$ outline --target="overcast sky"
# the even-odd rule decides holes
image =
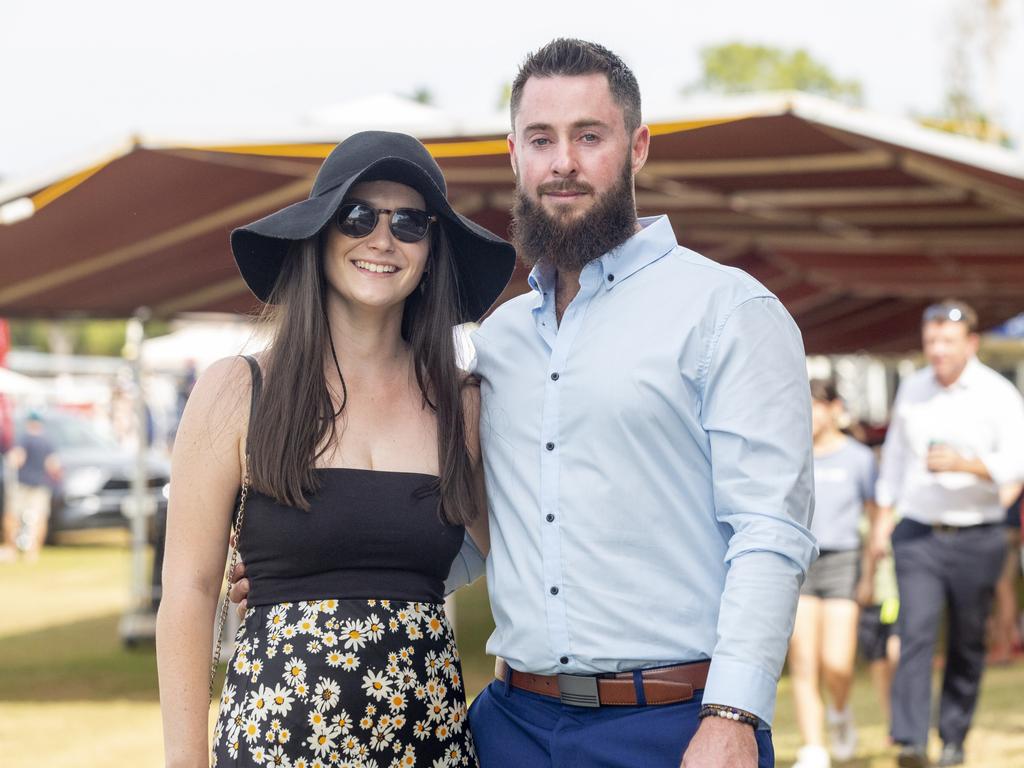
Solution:
[[[63,164],[136,132],[167,134],[242,127],[248,132],[290,124],[317,108],[381,92],[409,93],[421,85],[433,92],[438,107],[465,117],[489,114],[524,54],[556,36],[577,36],[603,43],[621,55],[637,73],[646,105],[664,104],[699,76],[699,48],[732,40],[808,49],[840,78],[861,80],[867,108],[897,115],[936,113],[944,103],[956,8],[974,0],[648,0],[644,2],[495,2],[491,0],[440,2],[324,0],[180,0],[158,3],[141,0],[4,0],[0,7],[0,177],[11,180]],[[1007,0],[1006,22],[997,62],[997,118],[1022,144],[1024,121],[1024,0]]]

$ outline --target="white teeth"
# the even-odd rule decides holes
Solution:
[[[390,265],[383,265],[362,261],[355,261],[355,265],[360,268],[369,271],[379,273],[392,273],[397,271],[397,267]]]

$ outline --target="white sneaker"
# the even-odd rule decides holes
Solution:
[[[838,761],[846,761],[852,759],[855,755],[857,743],[857,734],[853,719],[852,711],[848,704],[845,710],[839,711],[828,706],[827,713],[827,719],[831,756]]]
[[[797,759],[792,768],[831,768],[831,761],[829,753],[825,747],[817,745],[805,745],[798,750],[797,755]]]

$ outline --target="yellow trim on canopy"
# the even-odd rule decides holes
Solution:
[[[37,211],[70,191],[107,166],[110,161],[105,161],[88,168],[64,179],[43,189],[30,197]]]
[[[324,159],[336,145],[323,143],[307,144],[266,144],[262,145],[194,146],[183,145],[175,148],[237,154],[298,158]],[[477,157],[506,155],[508,151],[506,138],[426,143],[426,147],[435,158]],[[79,172],[45,188],[30,197],[37,211],[72,190],[109,164],[108,160]],[[743,119],[748,116],[732,117],[650,124],[651,135],[656,136],[682,132]]]
[[[212,145],[183,147],[197,150],[237,154],[266,155],[284,157],[324,159],[334,148],[335,144],[314,143],[316,144],[281,144],[216,146]],[[426,142],[425,146],[435,158],[471,157],[504,155],[508,152],[506,138],[443,142]],[[653,136],[682,132],[734,121],[747,116],[743,116],[650,124],[650,129]]]
[[[649,128],[652,136],[655,136],[694,130],[714,125],[722,124],[744,119],[749,116],[734,116],[730,117],[661,123],[650,124]]]
[[[272,144],[268,145],[192,146],[186,148],[197,150],[237,154],[264,155],[283,157],[324,159],[334,148],[335,144]],[[434,157],[439,158],[496,155],[507,154],[507,144],[505,139],[488,139],[482,140],[447,142],[433,142],[424,144]]]

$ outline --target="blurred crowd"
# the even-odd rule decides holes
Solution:
[[[106,402],[86,409],[42,402],[15,405],[0,394],[0,517],[2,521],[0,560],[37,560],[42,546],[63,531],[102,528],[128,528],[131,515],[132,489],[138,472],[141,443],[147,503],[144,510],[150,543],[159,545],[169,488],[169,455],[177,424],[197,375],[194,365],[188,365],[176,379],[173,403],[167,408],[136,402],[133,388],[115,381]],[[154,585],[159,585],[158,575],[154,575]]]
[[[901,746],[900,766],[930,766],[925,750],[932,713],[931,671],[936,662],[944,668],[938,722],[943,749],[938,766],[960,765],[984,665],[1012,663],[1024,653],[1020,610],[1022,486],[1024,475],[1024,406],[1017,388],[978,361],[974,312],[963,302],[949,301],[928,308],[922,322],[923,352],[928,365],[900,384],[887,432],[853,420],[835,381],[811,379],[816,504],[812,527],[820,552],[803,585],[789,651],[789,667],[801,741],[796,768],[824,768],[855,756],[858,736],[849,700],[857,656],[868,666],[881,712],[890,723],[893,743]],[[134,400],[125,388],[114,390],[104,430],[75,415],[57,410],[24,409],[1,424],[3,524],[0,558],[35,560],[50,531],[127,524],[124,505],[132,485],[139,431],[149,448],[146,483],[154,504],[150,540],[155,545],[154,600],[158,600],[162,534],[169,479],[167,456],[177,423],[197,376],[191,364],[175,382],[175,404],[169,419],[144,406],[142,428],[137,429]]]
[[[854,758],[858,738],[849,700],[857,650],[869,666],[881,710],[889,723],[892,742],[900,746],[899,765],[911,768],[930,766],[927,747],[932,711],[931,675],[936,662],[944,669],[938,708],[938,732],[943,745],[937,766],[955,766],[965,762],[964,749],[985,664],[1009,663],[1022,652],[1020,611],[1022,480],[1024,476],[1024,405],[1015,386],[977,360],[976,314],[968,304],[950,300],[927,308],[922,321],[923,353],[929,365],[901,383],[884,440],[869,446],[860,440],[866,433],[853,427],[837,388],[831,381],[811,380],[815,477],[815,509],[812,526],[820,551],[803,584],[790,646],[789,663],[801,740],[796,768],[822,768]]]

